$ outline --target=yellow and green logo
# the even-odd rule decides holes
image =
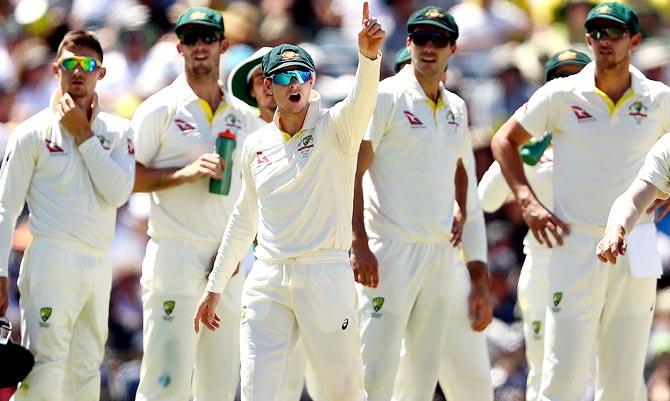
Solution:
[[[384,298],[382,297],[374,297],[372,301],[374,311],[377,312],[378,312],[382,309],[384,302]]]
[[[49,319],[52,313],[52,308],[50,307],[42,307],[40,310],[40,315],[42,322],[46,323]]]

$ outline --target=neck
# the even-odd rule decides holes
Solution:
[[[596,87],[605,93],[616,104],[618,101],[631,86],[631,76],[628,63],[622,63],[611,69],[605,69],[596,65],[595,74],[595,81]]]
[[[207,102],[212,110],[216,110],[222,99],[223,94],[218,82],[218,68],[205,76],[199,76],[192,74],[186,73],[186,80],[188,84],[197,96]]]
[[[308,106],[305,109],[298,113],[293,113],[283,112],[283,110],[279,109],[278,118],[278,125],[281,130],[292,136],[299,132],[303,125],[308,110]]]
[[[437,102],[440,97],[440,85],[441,77],[438,75],[426,75],[421,73],[414,69],[414,74],[417,80],[424,91],[427,97],[431,99],[433,102]]]
[[[259,108],[260,114],[260,118],[266,122],[271,122],[273,118],[275,110],[271,108],[262,106],[260,107]]]

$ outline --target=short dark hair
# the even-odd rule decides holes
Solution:
[[[101,62],[103,61],[103,51],[100,43],[91,31],[75,30],[77,31],[70,31],[65,34],[58,48],[56,57],[60,58],[64,50],[70,50],[75,47],[84,47],[92,50],[97,53]]]

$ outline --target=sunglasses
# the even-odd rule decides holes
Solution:
[[[600,40],[606,37],[613,40],[617,40],[622,38],[628,31],[627,29],[614,27],[605,27],[601,28],[595,28],[589,31],[588,33],[590,37],[596,40]]]
[[[66,58],[60,61],[60,65],[63,69],[71,72],[75,70],[78,65],[83,71],[92,72],[96,70],[101,67],[101,63],[99,63],[94,57],[76,56],[72,57]]]
[[[409,34],[410,40],[414,43],[419,46],[424,46],[430,41],[435,47],[439,48],[443,48],[448,46],[452,41],[451,37],[447,35],[436,32],[428,31],[417,31]]]
[[[209,45],[220,40],[219,36],[216,32],[208,30],[193,30],[191,31],[187,31],[181,34],[179,37],[181,43],[188,46],[192,46],[196,44],[200,40],[205,44]]]
[[[307,82],[312,79],[312,72],[305,70],[291,70],[277,73],[272,75],[272,82],[279,85],[285,86],[289,85],[294,77],[299,84],[303,84]]]

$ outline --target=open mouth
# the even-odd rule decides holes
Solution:
[[[296,103],[298,103],[300,101],[301,97],[302,96],[298,93],[297,93],[289,96],[289,101]]]

